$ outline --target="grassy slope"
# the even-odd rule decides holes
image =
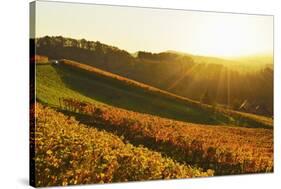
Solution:
[[[114,81],[113,85],[120,84],[130,86],[129,90],[135,89],[134,90],[138,89],[137,92],[139,93],[143,92],[153,94],[157,96],[163,97],[167,98],[171,100],[175,103],[175,101],[180,102],[180,104],[190,108],[194,110],[195,109],[200,109],[200,111],[205,110],[205,115],[207,115],[206,110],[211,114],[214,119],[214,114],[216,111],[216,121],[222,123],[226,121],[229,124],[241,125],[243,126],[252,127],[273,128],[273,118],[269,117],[242,112],[232,110],[219,107],[213,108],[212,106],[205,104],[201,104],[200,102],[168,92],[169,91],[162,90],[155,87],[138,82],[115,74],[87,65],[74,61],[63,59],[63,64],[69,66],[73,68],[77,68],[80,70],[86,70],[92,74],[95,74],[100,77],[104,79]]]
[[[38,65],[36,69],[36,91],[37,99],[52,106],[58,106],[59,104],[58,98],[61,97],[74,98],[78,100],[91,102],[94,103],[103,103],[131,110],[173,119],[197,123],[214,124],[220,124],[225,123],[224,117],[216,116],[216,117],[206,111],[198,108],[185,105],[181,102],[152,92],[152,93],[135,86],[125,84],[109,77],[108,78],[76,68],[61,64],[59,65]]]
[[[53,66],[49,65],[51,64],[47,64],[45,65],[37,65],[36,70],[36,92],[37,100],[38,100],[43,103],[46,104],[53,106],[58,106],[58,99],[59,97],[66,98],[72,98],[79,99],[82,101],[86,101],[95,103],[99,103],[93,99],[87,97],[67,87],[65,83],[63,82],[61,78],[57,73]]]

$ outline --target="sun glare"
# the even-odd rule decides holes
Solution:
[[[36,20],[37,31],[36,36],[41,37],[47,35],[57,36],[61,35],[78,39],[84,38],[89,40],[98,41],[115,46],[133,53],[139,51],[161,52],[169,50],[179,51],[193,54],[222,57],[229,56],[240,56],[263,53],[268,53],[272,54],[273,48],[273,16],[266,16],[223,13],[202,12],[147,9],[122,7],[100,6],[70,5],[66,7],[59,3],[54,6],[50,7],[49,3],[45,2],[40,5]],[[75,9],[76,15],[73,19],[72,16]]]
[[[274,32],[269,33],[268,31],[272,31],[273,27],[271,22],[266,22],[267,17],[261,17],[257,16],[254,20],[252,17],[254,16],[244,15],[238,15],[227,14],[223,15],[215,15],[203,17],[205,21],[200,22],[202,23],[193,34],[195,39],[193,45],[193,52],[204,55],[218,56],[231,57],[240,56],[263,53],[272,53],[272,44],[273,38],[272,33]]]

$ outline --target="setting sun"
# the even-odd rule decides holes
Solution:
[[[204,24],[200,25],[193,35],[197,40],[193,45],[194,49],[193,50],[199,54],[209,55],[216,56],[240,56],[252,54],[265,53],[272,53],[273,29],[273,23],[271,17],[266,17],[247,15],[240,15],[228,14],[222,15],[211,13],[201,13],[200,17],[198,21],[200,23],[205,20]]]
[[[36,24],[39,28],[36,32],[36,37],[41,37],[47,35],[51,35],[55,36],[59,35],[77,38],[84,38],[95,41],[98,40],[107,44],[115,45],[132,53],[141,50],[155,52],[160,52],[169,50],[173,50],[201,55],[216,56],[239,56],[262,53],[272,54],[273,48],[273,16],[268,16],[250,15],[193,11],[154,9],[147,9],[131,7],[125,7],[103,6],[98,5],[86,6],[82,4],[70,4],[64,7],[62,3],[58,3],[50,8],[50,2],[45,2],[37,5],[39,10],[36,16]],[[75,11],[75,17],[72,16]]]

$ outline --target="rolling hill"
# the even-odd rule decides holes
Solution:
[[[46,122],[51,132],[45,135],[51,135],[59,140],[66,141],[65,136],[70,142],[78,138],[83,138],[82,143],[91,143],[91,139],[85,132],[89,134],[96,133],[95,128],[104,132],[100,134],[99,140],[104,141],[108,138],[112,138],[111,133],[116,135],[114,140],[122,141],[133,145],[133,147],[122,146],[123,150],[133,156],[132,147],[134,152],[139,151],[146,156],[151,156],[156,150],[155,156],[165,162],[167,157],[174,160],[173,166],[177,166],[184,170],[191,176],[208,175],[202,171],[210,169],[208,173],[218,175],[264,172],[273,172],[273,166],[273,136],[272,123],[268,118],[260,116],[218,108],[214,111],[212,107],[132,80],[77,62],[64,59],[58,64],[38,64],[36,68],[36,97],[39,102],[49,107],[53,107],[56,111],[37,105],[37,113],[41,113],[37,120],[42,124],[37,133],[47,132],[43,129]],[[46,141],[40,148],[43,155],[39,157],[43,160],[50,156]],[[251,124],[253,128],[243,128],[232,125],[244,121],[240,126]],[[78,125],[73,119],[78,121],[84,125]],[[108,172],[108,176],[114,180],[112,175]],[[53,165],[42,165],[42,168]],[[62,183],[59,179],[55,184]],[[93,128],[88,131],[84,128]],[[133,175],[128,173],[127,178]],[[60,122],[66,125],[60,126]],[[69,180],[70,184],[75,180]],[[70,145],[66,143],[60,145]],[[75,144],[70,147],[75,148]],[[264,128],[255,128],[260,126]],[[39,135],[38,139],[43,136]],[[48,155],[44,155],[45,151]]]
[[[272,59],[260,57],[242,57],[230,60],[216,57],[200,56],[172,51],[156,53],[140,51],[133,55],[126,51],[97,41],[88,41],[84,39],[78,40],[69,38],[65,38],[61,36],[53,37],[46,36],[41,38],[36,39],[36,49],[38,54],[47,56],[51,59],[65,59],[74,60],[127,78],[132,79],[193,100],[200,101],[201,98],[207,91],[213,104],[220,104],[236,110],[251,113],[268,116],[273,116],[273,64]],[[242,109],[238,109],[246,99],[249,103],[249,107]]]
[[[55,106],[59,106],[59,98],[73,98],[81,101],[85,101],[95,103],[101,103],[133,111],[155,115],[176,120],[196,123],[228,125],[236,125],[250,127],[272,128],[273,122],[271,118],[230,110],[219,107],[215,107],[185,98],[154,87],[125,78],[121,76],[104,71],[91,66],[64,59],[58,65],[54,64],[40,65],[38,64],[36,72],[37,78],[37,97],[39,101]]]
[[[213,113],[210,112],[201,108],[195,102],[192,106],[191,101],[187,103],[182,103],[182,99],[178,99],[158,89],[130,80],[124,78],[92,67],[85,69],[85,65],[70,61],[64,61],[58,65],[49,64],[47,65],[37,65],[36,70],[36,93],[38,101],[54,106],[59,106],[59,98],[74,98],[78,100],[96,103],[101,103],[126,109],[134,111],[156,115],[172,119],[197,123],[214,124],[225,124],[228,122],[228,118],[222,115],[213,116]]]

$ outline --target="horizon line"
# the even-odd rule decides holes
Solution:
[[[274,56],[274,52],[260,52],[250,54],[229,56],[225,55],[216,55],[195,53],[183,51],[179,50],[169,49],[162,51],[141,50],[139,50],[132,52],[126,49],[121,48],[115,45],[104,43],[103,42],[98,40],[94,40],[83,38],[79,38],[71,37],[60,35],[51,35],[45,34],[47,35],[39,36],[41,37],[29,38],[32,39],[48,37],[60,37],[72,39],[77,40],[81,40],[83,39],[89,42],[99,42],[105,45],[114,47],[120,49],[118,50],[123,50],[127,52],[132,55],[132,54],[140,52],[147,52],[155,54],[163,53],[168,52],[169,54],[169,51],[172,52],[179,54],[182,54],[188,56],[188,55],[206,57],[211,58],[215,58],[227,60],[231,60],[239,58],[257,56],[269,56],[273,58]],[[46,0],[43,0],[44,1]]]

